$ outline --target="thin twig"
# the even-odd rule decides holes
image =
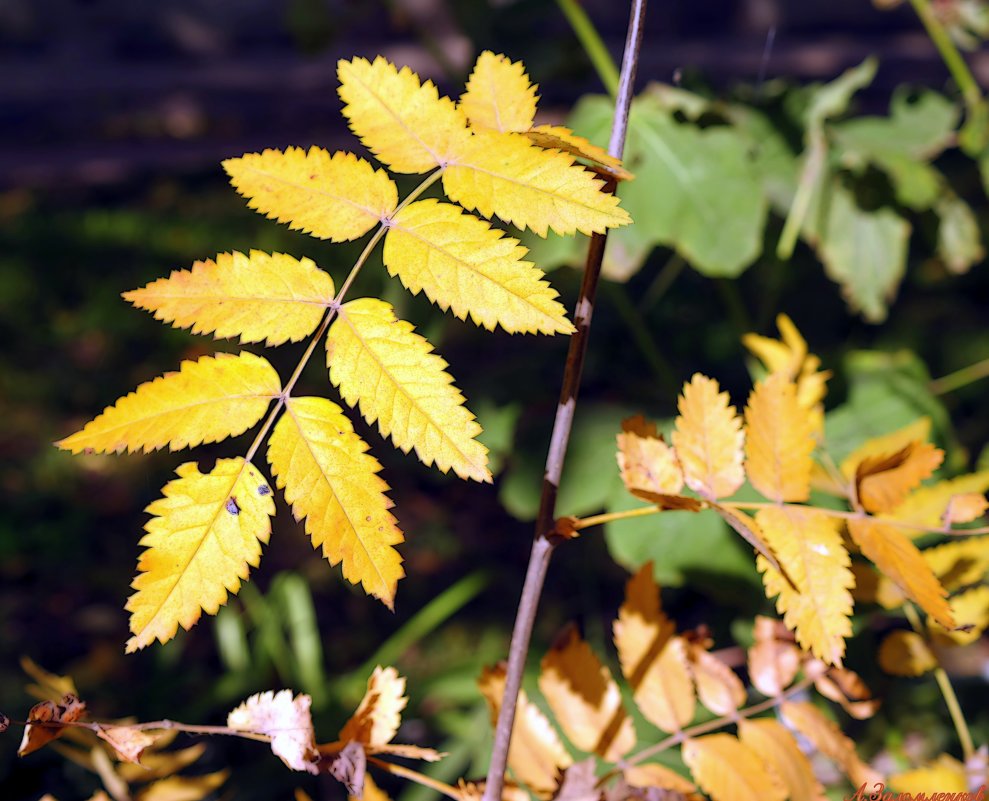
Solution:
[[[461,801],[462,794],[457,788],[409,768],[379,759],[373,756],[368,756],[367,761],[387,772],[410,780],[443,794],[456,801]]]
[[[534,540],[514,626],[507,667],[505,688],[495,729],[494,741],[483,801],[501,801],[517,701],[534,622],[545,578],[555,543],[552,534],[557,494],[574,415],[598,281],[607,237],[606,233],[592,235],[583,280],[574,315],[575,332],[570,341],[560,398],[548,453]],[[633,0],[618,89],[615,116],[608,152],[619,159],[623,154],[645,14],[646,0]]]

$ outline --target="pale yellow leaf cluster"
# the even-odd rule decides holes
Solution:
[[[315,736],[310,710],[311,698],[303,693],[294,697],[291,690],[283,690],[279,692],[269,691],[253,695],[229,713],[226,726],[236,731],[252,732],[269,736],[272,751],[292,770],[318,773],[317,763],[319,758],[315,743]]]
[[[283,253],[269,254],[253,249],[248,256],[238,252],[219,254],[215,259],[196,262],[190,270],[176,270],[167,278],[157,280],[140,289],[125,293],[123,297],[137,307],[153,312],[156,319],[172,323],[176,327],[189,328],[196,334],[212,333],[219,338],[239,337],[242,342],[264,342],[270,346],[303,339],[315,330],[334,294],[333,280],[309,259],[298,259]]]
[[[341,730],[339,738],[342,742],[356,741],[370,746],[382,746],[391,742],[401,723],[401,714],[409,701],[405,695],[406,681],[404,677],[400,676],[395,668],[377,666],[368,681],[366,691],[357,709]]]
[[[883,640],[878,653],[877,661],[881,668],[891,675],[915,677],[935,669],[939,663],[922,636],[912,631],[898,630],[892,632]]]
[[[768,718],[740,720],[738,726],[739,738],[743,744],[760,757],[766,770],[776,778],[778,783],[786,788],[787,796],[792,801],[826,801],[824,790],[816,778],[811,764],[791,732],[776,719]]]
[[[698,785],[715,801],[784,801],[787,797],[786,789],[777,775],[767,769],[759,754],[732,735],[721,733],[687,740],[682,747],[683,758]]]
[[[856,787],[864,783],[870,787],[882,778],[875,770],[861,760],[856,751],[854,742],[841,732],[837,725],[809,702],[799,701],[787,701],[782,704],[781,711],[786,721],[811,742],[816,749],[836,763]]]
[[[146,547],[138,562],[138,575],[132,585],[136,591],[128,600],[126,608],[131,613],[130,628],[133,635],[127,642],[127,652],[133,652],[158,640],[164,643],[174,636],[180,624],[186,631],[199,620],[202,610],[214,615],[226,601],[228,593],[236,593],[251,568],[259,565],[262,544],[267,543],[271,529],[270,518],[275,511],[270,485],[254,466],[239,458],[218,460],[211,472],[202,474],[195,462],[187,462],[177,469],[178,478],[165,485],[162,498],[149,505],[146,510],[152,517],[145,526],[147,532],[139,543]]]
[[[396,446],[405,452],[414,448],[420,460],[427,465],[435,463],[443,473],[451,469],[461,477],[489,483],[491,476],[487,466],[487,449],[476,439],[481,429],[446,371],[447,363],[433,349],[427,340],[415,333],[412,325],[396,318],[390,305],[375,298],[365,298],[345,303],[330,329],[327,341],[327,358],[331,382],[349,405],[358,407],[368,423],[377,423],[382,435],[390,437]]]

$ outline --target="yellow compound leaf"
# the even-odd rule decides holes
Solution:
[[[538,707],[529,700],[524,690],[520,690],[508,758],[508,765],[516,779],[525,784],[540,797],[550,797],[557,788],[559,774],[572,763],[572,759],[564,747],[556,731]],[[479,687],[488,704],[491,714],[492,726],[496,722],[504,694],[506,667],[503,663],[491,668],[485,668],[479,680]]]
[[[878,664],[886,673],[899,676],[917,677],[936,668],[939,663],[923,638],[915,632],[899,630],[891,632],[883,641],[878,651]]]
[[[167,278],[157,280],[140,289],[124,293],[123,297],[137,307],[153,312],[155,317],[180,328],[191,328],[195,334],[212,333],[219,338],[240,337],[242,342],[265,342],[270,346],[301,339],[314,332],[334,294],[333,280],[309,259],[296,259],[286,254],[252,250],[249,256],[239,252],[219,254],[215,260],[196,261],[191,270],[176,270]]]
[[[447,363],[435,353],[427,340],[415,333],[412,324],[397,319],[390,305],[372,297],[345,303],[331,328],[327,341],[327,359],[331,381],[348,404],[358,407],[369,424],[376,422],[383,436],[390,436],[396,446],[406,453],[414,448],[419,459],[428,466],[435,463],[443,473],[451,469],[462,478],[490,483],[491,475],[487,468],[487,449],[476,438],[481,429],[446,371]]]
[[[609,762],[616,762],[634,746],[636,739],[633,724],[623,708],[620,691],[607,667],[601,664],[597,657],[573,626],[568,626],[542,660],[539,687],[549,704],[556,719],[571,742],[579,749],[597,754]]]
[[[443,174],[443,186],[449,198],[486,217],[497,216],[521,229],[528,228],[544,238],[549,230],[564,235],[580,232],[588,235],[629,224],[632,220],[613,194],[602,191],[603,182],[581,167],[573,165],[573,158],[556,150],[544,150],[532,144],[522,134],[506,134],[480,130],[463,142]]]
[[[410,204],[395,215],[384,242],[383,261],[391,276],[397,276],[414,295],[422,291],[430,300],[462,320],[469,315],[475,323],[492,331],[498,324],[511,333],[569,334],[575,330],[567,318],[565,308],[557,301],[558,293],[543,278],[544,274],[525,259],[527,249],[486,222],[453,205],[429,199]]]
[[[657,432],[655,425],[646,421],[640,415],[623,421],[621,433],[617,435],[617,459],[623,482],[629,491],[643,490],[664,495],[678,495],[684,484],[683,473],[674,451]]]
[[[989,490],[989,469],[956,478],[940,481],[916,489],[899,505],[886,516],[895,520],[935,529],[943,525],[944,517],[953,496],[961,494],[976,493],[982,494]],[[912,532],[915,537],[920,536],[923,532]]]
[[[847,525],[852,538],[864,554],[908,596],[937,621],[947,628],[954,628],[954,623],[949,606],[945,598],[947,594],[916,546],[898,529],[887,524],[864,519],[850,519]]]
[[[738,724],[740,740],[743,744],[760,756],[769,772],[775,775],[786,788],[788,796],[792,801],[827,801],[822,787],[815,777],[812,765],[800,748],[791,732],[775,718],[741,719]]]
[[[484,50],[477,59],[459,104],[472,127],[490,129],[501,132],[524,132],[530,128],[535,117],[537,102],[537,86],[532,85],[522,62],[513,62],[505,56]]]
[[[930,623],[932,633],[938,642],[945,645],[967,645],[977,641],[989,625],[989,585],[980,585],[953,596],[949,599],[952,615],[956,623],[956,630],[947,630],[934,622]]]
[[[843,544],[837,520],[817,510],[789,508],[762,508],[755,517],[771,548],[793,582],[793,587],[760,556],[757,560],[757,567],[763,574],[767,597],[777,596],[776,606],[787,627],[795,632],[797,640],[803,648],[829,664],[839,665],[845,653],[845,639],[853,634],[850,619],[853,609],[853,599],[850,591],[855,583],[850,567],[850,558]]]
[[[795,384],[782,373],[773,373],[764,381],[758,383],[751,394],[745,411],[746,427],[745,438],[746,460],[745,469],[752,486],[766,497],[777,502],[805,501],[809,498],[811,473],[813,464],[811,456],[815,446],[813,421],[807,409],[803,408],[797,400]]]
[[[742,464],[744,435],[741,421],[726,392],[720,392],[718,382],[697,373],[686,383],[678,400],[680,416],[676,418],[672,441],[684,473],[687,486],[709,500],[733,494],[741,485],[745,478]]]
[[[968,785],[965,765],[947,754],[942,754],[926,766],[894,775],[890,779],[890,784],[898,793],[918,795],[922,793],[950,797],[954,794],[961,794],[962,799],[968,796]],[[972,793],[970,798],[976,798],[978,793]]]
[[[195,462],[185,463],[177,469],[178,478],[165,485],[162,497],[145,509],[152,517],[145,526],[147,533],[139,543],[146,547],[138,562],[139,574],[131,586],[138,591],[129,598],[126,608],[131,613],[130,628],[133,635],[127,642],[127,653],[133,652],[158,640],[163,643],[175,636],[179,624],[188,631],[199,619],[203,610],[212,615],[226,602],[228,593],[237,593],[250,568],[259,565],[262,543],[267,543],[271,528],[270,518],[275,510],[270,486],[255,467],[241,458],[218,460],[210,473],[202,474]]]
[[[466,117],[451,99],[440,96],[433,82],[420,83],[419,77],[407,67],[400,69],[380,56],[372,62],[359,57],[349,61],[338,61],[339,94],[344,103],[343,113],[349,121],[352,130],[380,161],[398,173],[421,173],[445,164],[469,136]]]
[[[356,239],[387,218],[397,206],[397,188],[384,170],[376,169],[367,161],[345,152],[336,152],[331,156],[326,150],[314,146],[307,152],[300,148],[290,147],[284,151],[271,149],[224,161],[223,165],[237,191],[248,199],[248,206],[270,218],[318,238],[338,242]]]
[[[784,787],[776,776],[767,770],[760,755],[731,735],[722,733],[687,740],[682,747],[682,756],[698,785],[715,801],[785,801],[787,795]]]
[[[406,681],[404,677],[400,676],[395,668],[377,666],[368,680],[365,694],[355,712],[340,731],[339,740],[344,743],[354,741],[373,746],[384,746],[393,739],[401,723],[401,714],[409,701],[405,695]]]
[[[956,540],[921,551],[925,560],[947,591],[953,591],[980,581],[989,571],[989,535]]]
[[[942,519],[946,528],[953,525],[972,522],[982,517],[989,508],[989,500],[981,493],[965,493],[952,496]]]
[[[552,125],[538,125],[525,132],[530,141],[544,149],[556,149],[601,166],[618,180],[632,180],[635,176],[623,168],[621,160],[612,156],[605,150],[592,144],[585,138],[575,134],[568,127]]]
[[[235,731],[252,732],[269,736],[272,751],[292,770],[318,773],[319,754],[316,749],[314,729],[310,711],[311,697],[303,693],[293,698],[292,691],[287,689],[278,692],[268,691],[253,695],[228,714],[227,727]]]
[[[323,554],[333,566],[342,562],[343,574],[348,581],[361,584],[366,591],[392,608],[398,580],[404,576],[400,556],[393,546],[405,540],[389,510],[393,504],[384,493],[389,487],[378,475],[380,464],[367,452],[367,446],[357,434],[339,406],[323,398],[304,397],[288,399],[285,413],[276,425],[269,442],[268,458],[279,487],[283,489],[297,520],[303,517],[314,548],[322,546]]]
[[[139,386],[135,391],[123,397],[78,432],[56,443],[58,447],[76,454],[83,452],[109,453],[157,450],[167,445],[172,450],[219,441],[227,437],[239,435],[256,424],[264,414],[273,398],[282,391],[278,375],[266,359],[246,352],[235,355],[222,353],[195,361],[184,361],[178,372],[169,373]]]
[[[913,442],[893,453],[864,458],[856,468],[856,488],[859,501],[866,510],[875,513],[891,511],[903,502],[911,491],[920,485],[923,480],[931,476],[943,460],[944,452],[927,443]]]
[[[717,716],[724,716],[732,714],[742,706],[746,699],[745,687],[733,670],[727,665],[700,645],[692,643],[687,646],[687,654],[691,672],[696,686],[698,698],[705,707]]]
[[[854,742],[842,733],[835,723],[809,702],[786,701],[782,705],[781,710],[786,720],[812,743],[817,750],[834,761],[851,780],[852,784],[857,787],[864,783],[869,787],[883,779],[878,773],[860,759],[856,751]]]
[[[892,432],[866,441],[842,461],[839,469],[846,478],[851,479],[855,476],[859,465],[866,459],[884,456],[897,452],[911,443],[916,441],[925,442],[930,438],[931,420],[927,417],[921,417],[904,427]]]

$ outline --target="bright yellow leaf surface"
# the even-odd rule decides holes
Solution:
[[[866,782],[867,787],[871,787],[882,778],[875,770],[861,760],[856,751],[854,742],[841,732],[837,725],[809,702],[787,701],[782,704],[781,710],[787,721],[810,741],[820,752],[834,761],[849,778],[855,788]]]
[[[396,318],[390,305],[375,298],[364,298],[344,304],[330,329],[327,341],[327,358],[331,381],[348,404],[358,407],[368,423],[377,422],[382,435],[391,437],[396,446],[405,452],[414,448],[419,459],[426,465],[435,463],[443,473],[452,468],[458,476],[485,482],[492,480],[487,466],[487,450],[476,438],[481,429],[446,371],[447,363],[435,353],[427,340],[415,333],[412,324]]]
[[[339,406],[323,398],[303,397],[288,399],[285,413],[277,423],[269,441],[268,458],[279,487],[283,489],[297,519],[305,518],[314,548],[321,546],[325,557],[334,565],[342,562],[343,576],[352,583],[361,583],[365,591],[392,607],[398,580],[404,576],[401,557],[393,547],[404,539],[389,509],[394,505],[384,493],[389,486],[377,475],[381,465],[367,452],[367,446],[356,433]]]
[[[190,270],[179,270],[142,288],[125,293],[123,297],[137,307],[153,312],[155,317],[181,328],[191,328],[195,334],[213,333],[218,338],[240,337],[242,342],[264,342],[270,346],[299,340],[314,332],[334,294],[332,278],[307,258],[299,259],[280,253],[269,254],[253,249],[249,256],[239,252],[219,254],[216,258],[196,262]]]
[[[557,149],[576,157],[601,165],[618,180],[632,180],[635,176],[623,168],[621,160],[612,156],[605,150],[591,143],[564,126],[550,125],[539,125],[524,131],[531,142],[544,149]]]
[[[965,765],[948,754],[942,754],[926,766],[894,775],[890,779],[890,784],[899,793],[923,794],[967,794],[969,790]],[[969,797],[976,798],[976,792]]]
[[[923,638],[913,631],[898,630],[890,633],[883,641],[879,650],[877,660],[879,665],[886,673],[899,676],[917,677],[936,668],[939,663]]]
[[[640,415],[623,422],[623,431],[617,435],[617,460],[623,482],[629,491],[642,490],[665,495],[677,495],[683,487],[684,480],[683,473],[674,451],[659,435],[654,424],[648,423]]]
[[[764,381],[758,383],[751,394],[745,412],[746,428],[745,432],[746,472],[753,487],[767,498],[779,502],[803,501],[809,499],[811,474],[813,463],[811,456],[815,446],[814,423],[808,410],[803,408],[797,400],[795,384],[783,373],[773,373]]]
[[[858,499],[866,510],[873,513],[889,512],[902,503],[911,491],[918,487],[923,480],[931,476],[943,460],[944,453],[932,445],[918,441],[910,443],[894,453],[863,459],[856,468],[856,486]]]
[[[188,462],[177,469],[178,478],[165,485],[162,498],[149,505],[146,510],[152,517],[145,526],[147,533],[139,543],[146,547],[138,562],[139,573],[132,586],[137,591],[127,602],[126,609],[131,613],[130,628],[133,635],[127,643],[127,652],[133,652],[157,640],[165,642],[173,638],[180,624],[186,631],[199,620],[202,610],[214,615],[226,601],[228,593],[237,593],[250,568],[259,565],[262,543],[267,543],[270,533],[270,518],[275,510],[270,486],[255,467],[241,458],[218,460],[211,473],[201,474],[195,462]]]
[[[544,238],[550,229],[561,235],[601,233],[608,229],[629,224],[632,220],[614,195],[601,191],[603,182],[581,167],[573,165],[572,157],[558,151],[540,149],[521,134],[505,134],[481,130],[463,142],[443,174],[443,186],[448,196],[469,210],[476,210],[485,217],[497,216],[521,229],[528,228]]]
[[[564,770],[572,763],[572,759],[562,743],[555,729],[538,707],[529,700],[524,690],[520,690],[517,703],[508,758],[508,765],[516,779],[525,784],[540,797],[550,797],[557,788],[558,773]],[[479,681],[479,688],[486,700],[491,714],[492,726],[496,722],[504,693],[506,669],[504,663],[484,670]]]
[[[534,119],[537,103],[536,86],[531,83],[522,62],[513,62],[505,56],[484,50],[478,57],[467,83],[465,92],[460,99],[460,106],[472,127],[492,129],[501,132],[524,132],[530,128]]]
[[[850,519],[848,523],[849,533],[864,555],[870,560],[926,612],[947,628],[954,628],[954,623],[949,606],[945,598],[946,592],[917,548],[899,529],[884,523],[863,519]]]
[[[58,447],[76,454],[84,451],[102,453],[145,451],[157,450],[167,445],[172,450],[218,441],[242,433],[256,424],[264,414],[273,398],[282,391],[278,375],[266,359],[246,352],[235,355],[222,353],[195,361],[184,361],[178,372],[169,373],[139,386],[135,391],[121,398],[78,432],[56,443]]]
[[[931,420],[927,417],[921,417],[900,429],[884,435],[869,439],[857,448],[841,462],[840,469],[846,478],[854,478],[858,467],[865,459],[888,455],[897,451],[916,441],[926,442],[929,438],[931,429]]]
[[[498,324],[511,333],[569,334],[575,331],[558,299],[558,294],[544,278],[544,274],[525,259],[528,250],[501,231],[454,205],[430,199],[411,204],[397,213],[391,223],[384,242],[383,261],[390,274],[398,277],[413,294],[423,291],[432,302],[463,320],[469,315],[475,323],[492,331]]]
[[[345,152],[336,152],[331,156],[326,150],[314,146],[307,152],[300,148],[290,147],[284,151],[271,149],[224,161],[223,165],[237,191],[248,199],[249,207],[292,228],[332,242],[347,241],[358,238],[389,216],[397,206],[397,188],[384,170],[376,169],[367,161]]]
[[[687,740],[682,747],[682,755],[696,782],[714,801],[785,801],[787,794],[778,777],[767,770],[760,755],[729,734],[721,733]]]
[[[743,705],[746,699],[745,687],[735,672],[724,662],[696,643],[690,643],[686,649],[691,672],[696,686],[698,698],[705,707],[717,716],[723,716],[732,714]]]
[[[565,630],[542,660],[539,687],[565,734],[576,747],[587,752],[594,752],[609,762],[615,762],[635,745],[636,739],[632,720],[625,713],[619,689],[607,667],[602,664],[586,642],[582,640],[575,627],[571,626]]]
[[[935,529],[943,526],[943,517],[954,495],[970,493],[985,493],[989,488],[989,469],[955,478],[939,481],[916,489],[898,506],[885,516],[892,519]],[[909,532],[913,537],[920,536],[923,532]]]
[[[989,571],[989,535],[954,540],[931,548],[925,549],[921,552],[925,560],[947,591],[954,591],[971,584],[981,581]]]
[[[801,646],[829,664],[839,665],[845,653],[845,639],[853,634],[850,619],[853,608],[851,589],[855,583],[850,567],[850,558],[842,542],[838,521],[817,510],[788,508],[761,508],[756,519],[768,543],[796,587],[792,586],[760,556],[756,559],[758,568],[763,574],[767,597],[777,596],[776,606],[787,627],[794,631]]]
[[[344,743],[354,741],[375,746],[382,746],[391,742],[401,723],[401,714],[409,701],[405,695],[406,681],[404,677],[400,676],[395,668],[377,666],[368,681],[366,692],[357,709],[341,730],[339,740]]]
[[[739,720],[739,737],[742,743],[760,756],[769,772],[775,774],[786,788],[790,801],[826,801],[824,790],[816,778],[811,763],[801,750],[792,733],[775,718],[760,718]]]
[[[732,494],[743,484],[745,477],[742,464],[744,435],[741,421],[726,392],[720,392],[718,382],[697,373],[684,387],[677,404],[680,415],[676,418],[672,441],[684,473],[688,487],[709,499],[724,497]]]
[[[465,116],[452,100],[440,96],[433,82],[420,83],[419,77],[407,67],[400,69],[379,55],[372,63],[361,57],[338,61],[339,94],[345,105],[343,111],[353,131],[380,161],[398,173],[421,173],[445,164],[461,148],[461,143],[469,137]]]
[[[949,601],[953,617],[959,630],[947,630],[935,623],[931,622],[931,630],[940,644],[964,646],[976,641],[989,625],[989,585],[979,585],[951,597]]]

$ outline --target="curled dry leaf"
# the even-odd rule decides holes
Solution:
[[[759,692],[768,697],[778,696],[794,681],[802,660],[802,653],[783,626],[782,638],[778,638],[779,632],[778,622],[769,618],[757,617],[754,631],[755,635],[755,643],[748,649],[748,671],[750,680]]]
[[[228,714],[227,727],[237,731],[247,731],[270,736],[272,750],[289,767],[294,770],[318,773],[319,755],[315,746],[315,738],[310,711],[311,699],[309,695],[301,694],[293,698],[291,690],[283,690],[277,693],[269,691],[253,695]]]
[[[44,701],[33,706],[28,714],[27,723],[18,752],[18,756],[24,756],[35,751],[64,734],[66,725],[79,720],[87,706],[75,695],[70,693],[63,696],[60,702]]]
[[[911,631],[894,631],[883,640],[878,653],[878,663],[885,672],[892,675],[916,677],[932,670],[938,666],[937,659],[921,636]]]
[[[390,742],[400,726],[402,713],[409,700],[405,697],[406,679],[400,676],[395,668],[377,666],[368,681],[366,693],[357,709],[341,730],[339,737],[341,742],[355,741],[367,745],[381,746]]]
[[[905,501],[910,492],[920,486],[923,480],[930,477],[943,461],[944,452],[927,442],[912,442],[894,452],[865,458],[857,466],[855,476],[856,493],[859,501],[866,510],[873,513],[890,512]]]
[[[871,692],[859,675],[852,671],[841,667],[829,667],[819,660],[809,660],[804,667],[805,673],[814,680],[815,687],[821,695],[839,704],[851,716],[857,719],[867,719],[873,716],[880,705],[880,701],[871,697]]]
[[[157,737],[146,732],[127,726],[101,726],[97,727],[96,732],[99,738],[109,743],[121,761],[139,764],[142,756],[145,751],[156,743]]]
[[[390,801],[389,797],[373,780],[370,774],[366,773],[364,777],[363,790],[363,794],[359,797],[351,795],[348,797],[348,801]],[[298,799],[295,801],[302,801]]]
[[[360,799],[363,795],[366,778],[367,757],[363,745],[353,740],[320,764],[320,768],[322,772],[328,773],[344,785],[349,795]]]

